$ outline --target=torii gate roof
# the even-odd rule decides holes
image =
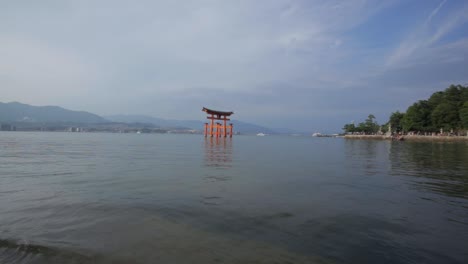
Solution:
[[[210,114],[224,116],[229,116],[235,113],[233,111],[229,112],[219,111],[213,110],[203,107],[202,111],[207,112],[205,113]]]

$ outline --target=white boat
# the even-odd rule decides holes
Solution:
[[[267,134],[261,133],[259,133],[255,135],[259,136],[265,136]]]
[[[313,133],[312,136],[315,137],[319,137],[323,135],[320,133]]]

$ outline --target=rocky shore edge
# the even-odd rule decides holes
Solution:
[[[405,135],[401,137],[401,140],[416,141],[451,141],[449,142],[456,141],[464,141],[468,142],[468,136],[437,136],[439,135],[434,136],[414,135]],[[353,139],[374,140],[392,140],[392,136],[382,135],[345,135],[344,138],[347,139]]]

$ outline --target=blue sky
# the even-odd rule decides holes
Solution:
[[[308,132],[339,132],[344,123],[364,120],[368,114],[373,113],[380,123],[385,123],[391,111],[404,111],[410,104],[450,85],[468,83],[468,0],[431,0],[371,1],[357,0],[335,1],[285,1],[281,0],[247,1],[0,1],[0,90],[3,102],[18,101],[35,105],[59,105],[70,109],[90,111],[101,115],[120,114],[141,114],[173,119],[203,119],[202,107],[234,111],[237,119],[271,127],[291,127]]]

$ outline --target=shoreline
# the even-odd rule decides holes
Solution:
[[[456,141],[467,141],[468,143],[468,136],[434,136],[414,135],[404,135],[403,138],[404,141],[408,140],[411,141],[447,141],[451,142]],[[347,139],[368,140],[392,140],[392,136],[380,135],[345,135],[344,138]]]

